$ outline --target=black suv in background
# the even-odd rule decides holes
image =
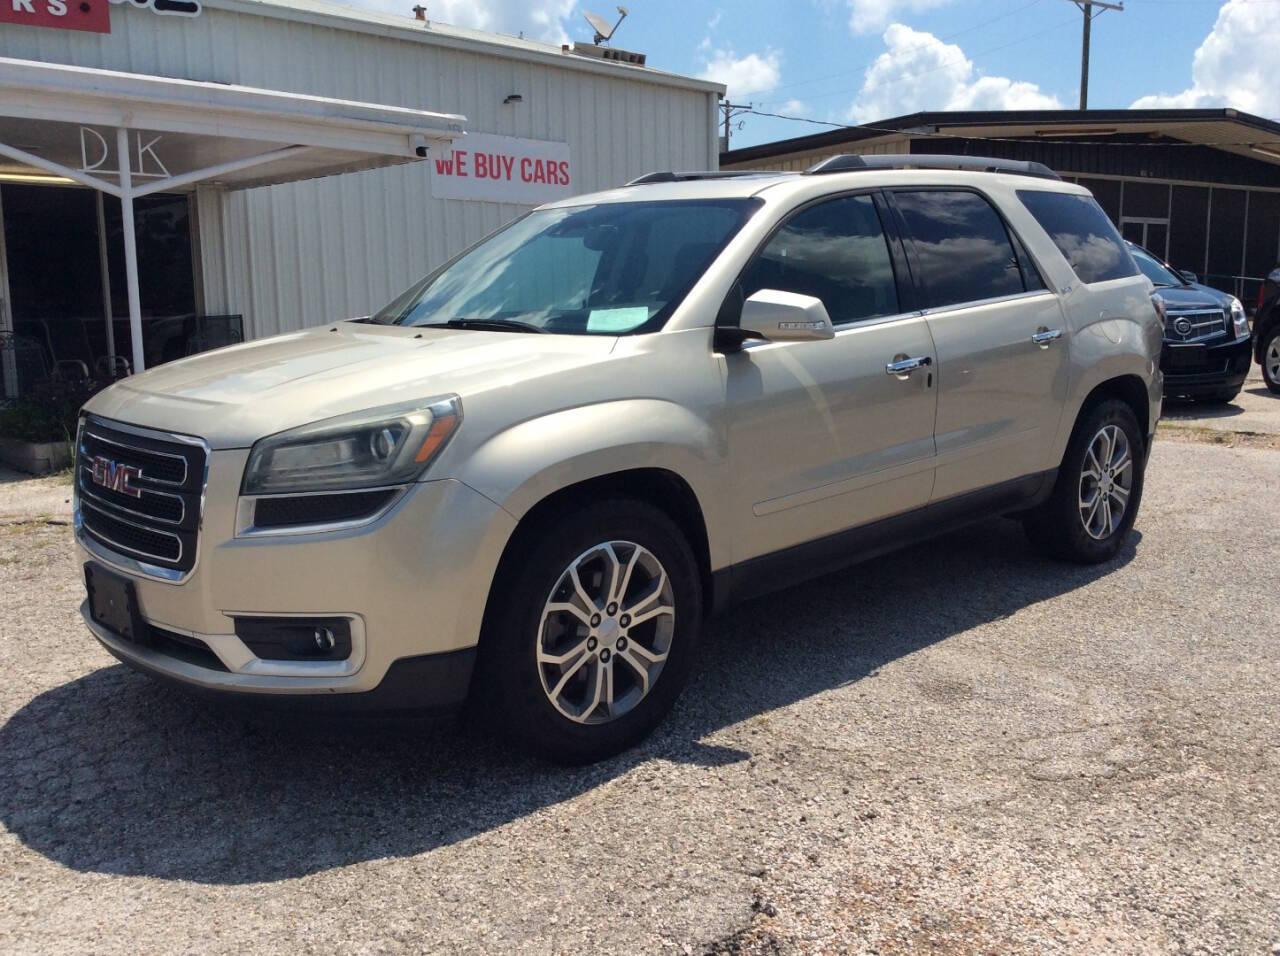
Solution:
[[[1167,398],[1189,398],[1212,402],[1230,402],[1240,392],[1252,361],[1251,338],[1247,316],[1237,297],[1187,279],[1190,273],[1181,274],[1140,246],[1128,242],[1129,249],[1140,269],[1155,285],[1164,309],[1164,340],[1160,365],[1165,377],[1164,393]]]
[[[1271,393],[1280,394],[1280,308],[1277,304],[1280,299],[1280,264],[1267,276],[1260,293],[1254,320],[1254,355],[1261,366],[1264,381]]]

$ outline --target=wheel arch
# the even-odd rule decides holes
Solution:
[[[1120,400],[1132,409],[1141,429],[1144,442],[1150,439],[1154,426],[1151,416],[1151,404],[1148,384],[1137,374],[1128,373],[1116,376],[1098,383],[1086,395],[1076,413],[1063,454],[1078,431],[1081,423],[1090,411],[1106,400]]]
[[[693,488],[685,478],[670,469],[656,467],[639,467],[594,476],[560,488],[542,498],[524,513],[504,548],[494,579],[495,584],[529,546],[529,542],[553,527],[565,515],[580,506],[582,502],[610,498],[626,498],[639,501],[663,511],[684,535],[697,561],[704,609],[710,610],[712,590],[710,542],[703,508]]]

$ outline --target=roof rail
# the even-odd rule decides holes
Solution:
[[[873,155],[842,154],[825,158],[804,172],[812,175],[864,170],[907,169],[953,169],[1005,173],[1051,179],[1060,181],[1058,174],[1043,164],[1037,162],[985,157],[933,154]]]
[[[625,184],[626,186],[706,180],[743,178],[767,176],[777,176],[777,172],[769,172],[756,170],[726,171],[664,171],[647,173]]]

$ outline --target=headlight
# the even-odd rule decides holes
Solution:
[[[1231,296],[1230,303],[1230,313],[1234,326],[1235,334],[1237,338],[1249,335],[1250,333],[1248,319],[1244,308],[1239,299]]]
[[[242,484],[242,495],[257,495],[359,489],[410,483],[419,477],[456,429],[463,415],[459,398],[453,396],[432,402],[385,407],[320,421],[261,439],[252,447]]]

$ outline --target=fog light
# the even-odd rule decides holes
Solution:
[[[316,628],[313,633],[313,639],[317,650],[321,653],[326,653],[332,650],[335,645],[335,636],[333,632],[330,628],[321,626]]]
[[[256,657],[265,660],[303,660],[322,661],[345,660],[351,656],[351,622],[344,618],[307,619],[266,617],[236,617],[235,632]]]

